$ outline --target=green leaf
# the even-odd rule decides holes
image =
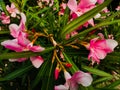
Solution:
[[[117,81],[111,83],[111,84],[106,87],[109,88],[114,88],[120,85],[120,78],[119,80],[115,80]]]
[[[49,62],[50,61],[46,60],[41,67],[35,79],[32,84],[32,88],[33,90],[40,81],[43,77],[43,75],[44,77],[47,70],[46,68],[49,68]]]
[[[22,0],[22,7],[21,8],[23,12],[24,10],[24,8],[28,0]]]
[[[45,77],[42,78],[42,86],[41,90],[53,90],[54,88],[54,82],[53,84],[54,80],[54,63],[50,62],[49,65],[50,65],[47,69],[46,67],[47,70],[45,74]]]
[[[98,69],[93,68],[86,66],[82,65],[82,68],[86,70],[95,75],[101,76],[101,77],[93,82],[93,84],[99,83],[105,81],[110,80],[114,77],[108,73],[105,72]]]
[[[3,34],[9,34],[10,32],[11,31],[7,31],[1,30],[0,32],[1,36]]]
[[[68,40],[64,40],[63,43],[64,44],[66,44],[70,42],[83,35],[86,34],[91,31],[97,29],[95,28],[99,28],[99,27],[113,24],[120,22],[120,19],[112,21],[108,21],[106,20],[100,23],[93,27],[87,29],[83,31],[72,37]]]
[[[6,9],[6,6],[3,0],[0,0],[0,5],[5,13],[6,13],[7,16],[8,14],[8,13]]]
[[[113,0],[106,0],[103,4],[99,5],[93,9],[89,11],[83,15],[72,21],[67,25],[64,27],[60,34],[60,35],[62,39],[66,36],[65,35],[73,31],[77,28],[85,23],[85,22],[93,17],[105,7]]]
[[[99,83],[102,82],[109,80],[110,80],[114,77],[108,77],[110,76],[106,77],[102,77],[94,81],[93,84]]]
[[[110,75],[110,74],[105,72],[98,69],[93,68],[86,66],[82,65],[82,68],[92,73],[93,74],[106,77],[112,77],[112,75]]]
[[[15,71],[1,78],[0,77],[0,81],[5,81],[15,79],[15,78],[20,76],[33,68],[33,66],[32,65],[28,65],[28,66],[21,67]]]
[[[49,47],[51,48],[46,48],[44,51],[40,52],[9,52],[11,53],[0,54],[0,60],[5,59],[9,59],[20,58],[24,57],[29,58],[27,57],[35,56],[42,55],[51,51],[56,47]]]

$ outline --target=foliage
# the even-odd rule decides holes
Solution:
[[[4,47],[4,45],[0,44],[0,89],[3,90],[54,90],[55,85],[64,84],[66,80],[65,79],[64,72],[66,71],[70,73],[70,75],[74,75],[75,72],[80,71],[89,72],[94,80],[91,85],[87,87],[79,84],[79,90],[115,90],[119,89],[120,81],[120,70],[119,72],[120,66],[120,29],[119,31],[120,25],[120,11],[118,10],[112,11],[105,13],[101,11],[109,5],[112,0],[105,0],[105,2],[101,4],[98,4],[92,9],[78,17],[70,21],[70,16],[71,10],[67,6],[63,15],[59,15],[61,8],[61,3],[66,3],[70,0],[53,0],[55,4],[51,5],[52,0],[49,3],[40,1],[32,0],[12,0],[6,1],[0,0],[0,7],[1,15],[4,11],[6,15],[10,16],[10,20],[11,20],[9,24],[3,24],[0,17],[0,43],[5,41],[14,39],[11,33],[9,26],[14,23],[19,25],[21,18],[21,14],[19,14],[15,17],[11,17],[9,13],[6,8],[6,5],[13,3],[17,8],[21,12],[25,14],[26,18],[25,26],[26,30],[25,33],[29,34],[28,36],[29,40],[37,46],[38,45],[45,48],[45,50],[37,52],[31,51],[30,50],[26,51],[17,52],[8,48]],[[91,57],[89,60],[88,56],[90,51],[87,46],[92,39],[98,37],[97,33],[103,33],[105,40],[109,39],[116,40],[118,43],[117,47],[115,47],[114,52],[110,53],[102,60],[100,60],[100,64],[93,61]],[[44,59],[44,61],[39,68],[34,68],[29,57],[40,56]],[[86,27],[83,26],[89,19],[93,18],[95,24],[94,26],[90,25]],[[28,58],[23,62],[10,62],[9,59],[18,59],[20,58]],[[55,78],[55,72],[56,68],[59,69],[59,76],[57,80]],[[98,18],[94,18],[98,13],[102,15]],[[70,34],[76,30],[77,34],[74,35]],[[66,38],[68,34],[69,38]]]

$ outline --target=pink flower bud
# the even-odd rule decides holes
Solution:
[[[57,80],[59,76],[60,70],[59,68],[56,68],[54,72],[55,78],[55,80]]]

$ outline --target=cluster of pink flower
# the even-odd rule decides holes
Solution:
[[[102,36],[104,35],[99,35],[101,36],[90,40],[90,43],[86,45],[85,44],[81,44],[84,45],[89,51],[90,49],[90,54],[88,56],[89,61],[91,59],[92,59],[92,63],[96,62],[99,63],[100,63],[100,60],[98,59],[104,59],[106,57],[107,53],[111,53],[118,44],[115,40],[111,39],[106,39]],[[61,7],[59,14],[60,12],[60,15],[63,15],[64,13],[64,11],[67,5],[70,10],[71,10],[70,15],[71,16],[70,21],[74,20],[75,18],[79,17],[88,11],[94,8],[95,6],[96,8],[96,4],[101,4],[105,1],[103,0],[80,0],[80,1],[78,4],[76,0],[69,0],[67,4],[62,3],[61,5],[62,9]],[[92,18],[86,22],[83,26],[85,27],[89,27],[87,26],[90,25],[95,26],[93,18]],[[69,36],[73,36],[79,33],[75,30],[74,31],[67,35],[66,34],[66,39],[68,39],[71,37]],[[108,10],[106,6],[102,11],[106,13],[110,11]],[[99,18],[101,16],[99,12],[96,16],[93,17],[95,18]],[[81,26],[80,26],[79,29],[83,27]],[[119,5],[117,9],[118,11],[119,7]]]
[[[26,15],[25,17],[24,13],[19,12],[13,3],[12,3],[10,8],[7,4],[6,8],[11,15],[11,18],[12,17],[16,17],[16,14],[20,14],[21,18],[19,26],[16,24],[10,24],[9,27],[10,32],[11,36],[15,39],[10,40],[6,40],[1,43],[1,45],[2,45],[6,48],[11,49],[9,50],[13,50],[17,52],[30,51],[36,52],[40,52],[44,50],[44,48],[40,46],[33,46],[33,44],[28,38],[28,34],[24,32],[26,32],[26,28],[25,24],[26,20]],[[39,68],[43,62],[44,61],[42,57],[40,56],[36,56],[34,57],[30,57],[30,59],[33,65],[37,68]],[[7,24],[10,23],[10,18],[9,18],[10,16],[7,16],[3,13],[5,12],[2,12],[1,17],[3,24]],[[8,60],[12,62],[16,61],[18,62],[22,62],[28,59],[26,58],[21,58],[17,59],[10,59]]]
[[[26,33],[27,30],[25,25],[26,21],[26,17],[24,13],[20,12],[15,6],[12,2],[11,7],[10,8],[7,4],[6,8],[11,15],[11,17],[15,18],[17,15],[15,14],[19,14],[20,16],[20,24],[18,25],[16,24],[10,24],[10,19],[10,16],[8,16],[3,12],[1,13],[0,20],[2,20],[2,23],[5,24],[9,24],[9,28],[11,36],[15,39],[10,40],[6,40],[1,43],[4,47],[17,52],[30,51],[36,52],[40,52],[44,50],[44,48],[40,46],[33,46],[33,42],[31,42],[28,38],[28,33]],[[115,47],[118,45],[117,41],[116,41],[112,39],[105,39],[103,35],[102,34],[98,34],[98,37],[95,38],[90,40],[90,43],[86,43],[82,42],[81,44],[87,48],[90,52],[88,56],[88,60],[92,60],[92,64],[93,63],[97,62],[98,64],[100,63],[100,59],[104,59],[108,53],[109,53],[113,52]],[[65,7],[66,9],[67,5],[71,12],[70,13],[70,17],[71,15],[70,21],[71,21],[76,18],[79,17],[88,11],[96,7],[96,4],[100,4],[104,2],[104,0],[80,0],[80,1],[78,4],[76,0],[69,0],[67,4],[63,3],[61,5],[60,12],[59,10],[59,15],[64,15]],[[55,86],[55,90],[77,90],[78,86],[78,84],[82,84],[84,86],[89,86],[92,82],[93,81],[91,76],[89,73],[85,73],[81,71],[78,71],[73,74],[73,76],[72,76],[65,70],[64,69],[64,73],[65,79],[66,81],[64,85],[61,85]],[[33,56],[35,57],[30,57],[30,59],[33,65],[37,68],[39,68],[44,61],[42,57],[40,56]],[[87,25],[95,26],[93,18],[89,20],[82,26],[87,27],[89,26]],[[12,62],[14,61],[21,62],[27,60],[27,58],[20,58],[18,59],[8,59]],[[52,6],[54,4],[53,0],[42,0],[48,4],[50,3]],[[76,34],[77,34],[76,30],[70,34],[66,36],[67,39]],[[96,18],[100,17],[100,14],[98,14],[94,17]],[[58,73],[55,73],[55,77],[57,78],[58,77]],[[108,10],[104,9],[105,12]],[[81,26],[79,27],[81,28]],[[51,3],[50,2],[51,1]]]
[[[15,17],[17,16],[15,15],[20,13],[18,9],[17,9],[13,3],[12,3],[10,8],[7,4],[6,8],[7,10],[11,15],[11,17]],[[6,15],[3,11],[0,17],[0,20],[2,20],[2,23],[5,24],[9,24],[10,22],[10,16]]]

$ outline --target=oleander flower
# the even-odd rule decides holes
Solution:
[[[116,10],[119,11],[120,11],[120,6],[117,6]]]
[[[62,3],[60,6],[59,16],[60,15],[64,15],[65,10],[67,5],[66,3]]]
[[[90,42],[86,47],[89,51],[90,49],[90,52],[88,56],[89,61],[91,59],[93,63],[96,62],[99,64],[100,63],[100,59],[104,59],[108,53],[110,53],[114,51],[114,49],[118,44],[118,42],[112,39],[105,39],[93,38],[95,39],[91,39]]]
[[[19,26],[16,24],[11,24],[9,25],[10,33],[14,38],[17,38],[20,32],[25,36],[27,36],[26,32],[25,34],[26,29],[25,25],[26,19],[26,17],[24,13],[20,13],[21,17],[20,23]]]
[[[14,38],[15,39],[10,40],[6,40],[2,42],[1,41],[1,45],[5,46],[4,47],[17,52],[29,51],[36,52],[40,52],[44,50],[44,48],[40,46],[33,46],[33,44],[27,37],[28,34],[26,32],[25,34],[26,28],[25,24],[26,20],[26,15],[25,17],[24,13],[20,13],[21,17],[21,20],[19,26],[16,24],[11,24],[9,25],[10,33]],[[30,57],[30,59],[34,67],[35,66],[37,68],[39,68],[43,62],[44,61],[42,57],[40,56],[36,56],[34,57]],[[8,60],[12,62],[16,61],[18,62],[22,62],[28,59],[26,58],[20,58],[16,59],[10,59]]]
[[[85,73],[81,71],[78,71],[73,74],[73,76],[72,76],[66,71],[65,70],[64,74],[66,82],[64,85],[61,85],[55,86],[55,90],[78,90],[78,85],[80,84],[86,87],[90,85],[91,85],[91,84],[93,80],[90,74],[89,73]]]
[[[6,48],[11,49],[9,50],[13,50],[17,52],[30,51],[36,52],[40,52],[44,50],[44,48],[40,46],[33,46],[33,45],[27,38],[22,35],[24,34],[19,33],[18,38],[11,40],[6,40],[2,42],[1,41],[1,45],[2,45]],[[43,62],[43,58],[40,56],[32,57],[31,55],[30,59],[33,65],[37,68],[39,68]],[[13,62],[13,61],[22,62],[28,59],[26,58],[20,58],[16,59],[8,59]]]
[[[11,7],[10,8],[8,4],[6,7],[7,11],[11,14],[11,17],[15,17],[17,16],[15,15],[20,13],[18,9],[15,7],[14,3],[11,3]]]
[[[95,5],[97,1],[95,0],[80,0],[79,4],[78,5],[76,0],[69,0],[67,6],[68,4],[68,6],[71,11],[71,20],[76,18],[82,15],[88,11],[94,8],[96,5]],[[89,24],[93,26],[94,26],[94,22],[92,18],[86,22],[83,26],[87,27],[88,25]]]
[[[3,24],[10,24],[10,16],[7,16],[3,11],[0,16],[0,19]]]

